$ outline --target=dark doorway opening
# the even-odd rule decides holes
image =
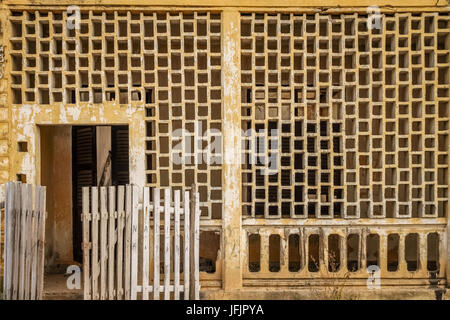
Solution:
[[[129,135],[128,126],[72,126],[72,191],[73,229],[73,259],[78,262],[82,263],[82,222],[81,218],[82,208],[82,188],[86,186],[99,186],[124,185],[129,183]]]

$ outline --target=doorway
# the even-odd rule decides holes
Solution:
[[[74,260],[82,264],[82,224],[81,220],[82,206],[82,188],[86,186],[99,186],[124,185],[129,184],[129,139],[128,126],[72,126],[72,167],[73,211],[73,252]]]
[[[47,186],[47,212],[45,258],[45,271],[49,274],[56,274],[65,273],[68,265],[82,263],[82,251],[81,194],[83,186],[104,186],[124,184],[129,184],[129,128],[125,125],[92,126],[48,125],[39,126],[40,138],[41,185]]]

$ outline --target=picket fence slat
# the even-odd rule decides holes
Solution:
[[[15,193],[14,202],[14,206],[13,220],[14,240],[12,240],[14,245],[13,249],[13,264],[12,268],[13,276],[12,274],[13,280],[13,286],[11,299],[18,299],[19,272],[20,252],[20,233],[21,211],[21,203],[22,205],[21,196],[22,187],[18,184],[14,184]]]
[[[150,191],[148,187],[144,187],[143,204],[143,238],[142,249],[143,253],[142,264],[142,286],[143,284],[142,296],[144,300],[147,300],[149,295],[148,289],[149,277],[149,247],[150,215]]]
[[[8,182],[5,187],[6,191],[5,192],[6,197],[5,208],[5,237],[4,246],[5,250],[4,259],[4,285],[6,289],[4,291],[5,296],[4,297],[8,300],[12,298],[12,289],[13,285],[12,278],[13,256],[13,240],[14,232],[13,214],[15,213],[14,208],[14,185],[12,182]]]
[[[91,207],[92,205],[91,214],[91,227],[92,257],[91,261],[92,265],[91,281],[92,287],[92,292],[90,296],[93,299],[98,299],[99,297],[98,287],[99,265],[98,253],[99,248],[98,233],[99,222],[98,199],[98,187],[91,187]]]
[[[89,187],[82,187],[82,213],[83,225],[82,223],[83,241],[82,245],[83,247],[83,262],[84,292],[84,299],[90,299],[90,295],[91,289],[90,291],[89,272],[89,262],[90,252],[89,244],[90,246],[89,239],[89,229],[88,231],[89,225]]]
[[[4,266],[3,299],[8,300],[19,300],[42,299],[43,284],[43,270],[44,252],[43,247],[45,231],[45,211],[46,191],[45,187],[31,185],[18,182],[9,182],[4,185],[4,217],[5,230],[4,228]]]
[[[20,219],[19,238],[20,243],[19,250],[19,272],[18,279],[19,277],[18,292],[18,299],[22,301],[25,297],[24,292],[25,294],[25,261],[26,239],[27,228],[26,223],[26,218],[28,207],[27,197],[28,195],[28,189],[25,185],[21,192],[21,202]]]
[[[170,190],[165,188],[164,203],[164,299],[169,301],[170,295],[169,287],[170,285],[170,239],[171,213],[170,209],[171,209],[170,203],[171,199],[170,195]]]
[[[195,194],[195,220],[194,218],[195,223],[193,232],[194,234],[194,255],[192,260],[193,262],[194,268],[193,272],[190,273],[194,275],[195,286],[194,284],[194,293],[195,291],[194,297],[195,301],[200,299],[200,290],[199,267],[199,248],[200,226],[200,217],[199,198],[199,194],[197,191]]]
[[[25,268],[23,276],[24,278],[24,291],[23,295],[25,300],[30,300],[31,274],[31,257],[32,235],[32,227],[31,223],[32,223],[31,219],[33,206],[33,192],[32,185],[27,185],[27,189],[26,200],[27,207],[25,221],[25,232],[24,236],[25,240]]]
[[[131,262],[130,269],[131,269],[130,282],[130,287],[131,295],[130,299],[135,300],[137,299],[137,290],[138,256],[138,189],[136,186],[132,186],[132,193],[131,197],[132,201],[131,212],[131,252],[130,250],[131,259],[130,257]]]
[[[39,209],[38,236],[38,266],[37,277],[38,275],[37,282],[37,299],[40,300],[42,299],[44,280],[44,261],[45,239],[45,223],[47,214],[46,211],[46,187],[41,185],[40,190],[40,195],[39,193],[40,199],[39,203],[40,207]]]
[[[108,217],[107,208],[106,187],[100,187],[100,299],[105,300],[107,296],[106,288],[107,284],[107,267],[106,265],[108,252],[107,249],[107,221]]]
[[[174,216],[174,300],[179,300],[180,290],[180,216],[181,212],[180,203],[180,190],[174,190],[174,203],[175,207]]]
[[[124,255],[125,253],[124,260],[125,260],[124,267],[124,295],[126,300],[130,299],[131,276],[130,272],[131,270],[130,266],[131,262],[131,210],[132,202],[131,200],[132,190],[130,185],[126,185],[126,192],[125,225],[125,250]]]
[[[184,260],[183,267],[184,295],[184,299],[187,300],[190,296],[190,258],[189,260],[190,254],[190,192],[185,190],[184,199]]]
[[[31,267],[31,286],[30,299],[35,301],[37,293],[36,291],[37,285],[37,269],[38,261],[37,263],[38,245],[38,217],[40,205],[40,195],[39,197],[40,187],[36,185],[35,200],[35,209],[32,215],[32,235],[31,260],[32,258]]]
[[[118,186],[117,207],[117,233],[116,231],[117,236],[116,257],[116,282],[117,280],[116,291],[117,299],[122,300],[123,298],[123,243],[124,205],[124,186]]]
[[[199,238],[199,217],[200,213],[199,204],[199,194],[195,190],[195,186],[193,186],[191,190],[190,198],[195,200],[190,202],[191,206],[190,225],[190,232],[192,236],[190,240],[190,255],[193,259],[190,259],[190,284],[194,290],[190,290],[189,295],[189,300],[198,300],[199,298]]]
[[[113,300],[115,295],[114,284],[114,262],[115,256],[114,258],[115,240],[115,187],[111,186],[108,189],[109,196],[108,194],[108,219],[109,217],[108,226],[108,245],[107,243],[108,251],[108,299]]]
[[[154,271],[153,278],[154,276],[153,287],[153,291],[154,295],[153,296],[154,300],[160,300],[160,208],[160,189],[154,189],[154,223],[153,227],[154,239],[154,246],[153,259]]]
[[[199,272],[199,195],[195,192],[173,190],[173,202],[171,202],[171,189],[163,189],[165,198],[161,199],[161,189],[144,187],[140,191],[138,187],[132,185],[120,186],[100,187],[100,199],[96,187],[91,187],[90,192],[83,189],[83,253],[84,265],[85,299],[152,299],[157,300],[161,298],[179,300],[183,292],[183,299],[199,299],[199,276],[194,274]],[[183,281],[181,284],[181,253],[183,249]],[[181,230],[181,218],[185,219]],[[183,248],[181,248],[181,239],[183,235]],[[98,290],[98,279],[100,279],[100,290]],[[98,230],[98,220],[100,220],[100,230]],[[100,261],[98,255],[98,249],[100,249]],[[141,198],[142,205],[138,204]]]
[[[14,205],[15,195],[14,184],[11,182],[9,182],[6,187],[8,191],[6,192],[7,196],[8,203],[6,205],[7,210],[5,210],[5,241],[4,245],[6,250],[4,266],[4,281],[6,284],[7,289],[4,293],[7,300],[12,299],[13,283],[13,242],[15,231],[14,219],[15,209]]]

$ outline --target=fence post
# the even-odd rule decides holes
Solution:
[[[190,232],[191,236],[190,253],[190,281],[189,300],[199,300],[199,217],[200,213],[199,206],[199,196],[195,184],[191,187],[190,202],[190,209],[191,213],[190,218]]]
[[[100,187],[100,216],[101,214],[100,223],[100,283],[100,299],[105,300],[107,296],[106,288],[107,286],[107,281],[106,274],[107,266],[106,264],[108,256],[107,247],[107,221],[108,217],[107,206],[107,198],[106,187]]]
[[[184,194],[184,252],[183,275],[184,299],[184,300],[188,300],[190,296],[190,290],[189,292],[190,286],[190,191],[185,191]]]
[[[98,259],[98,226],[99,222],[98,203],[98,187],[91,187],[91,204],[92,208],[91,213],[91,234],[92,244],[91,248],[92,256],[92,270],[91,274],[92,280],[92,294],[91,298],[96,300],[99,298],[98,289],[99,262]]]
[[[180,292],[180,210],[181,212],[180,205],[180,190],[175,190],[174,193],[174,300],[179,300]]]
[[[194,246],[195,244],[194,251],[194,261],[195,265],[194,272],[195,294],[195,300],[199,300],[200,298],[200,292],[199,269],[199,248],[200,226],[200,213],[199,202],[200,204],[199,198],[199,194],[200,193],[196,192],[195,201],[196,205],[194,230]]]
[[[117,233],[116,256],[116,295],[117,299],[123,299],[123,242],[124,220],[124,186],[122,185],[117,187]]]
[[[125,245],[124,243],[125,249],[125,262],[124,271],[125,275],[124,280],[125,281],[124,286],[124,295],[126,300],[131,300],[131,240],[131,229],[132,213],[131,215],[132,209],[132,189],[131,185],[126,185],[126,206],[125,211],[126,209],[125,218]]]
[[[148,300],[149,269],[149,236],[150,224],[149,226],[150,218],[150,192],[149,187],[144,187],[143,190],[144,193],[143,198],[143,241],[142,245],[143,249],[142,264],[142,300]]]
[[[89,267],[89,256],[90,258],[89,249],[90,249],[89,232],[89,187],[82,187],[82,217],[83,225],[82,223],[83,241],[83,268],[84,286],[83,284],[84,292],[84,300],[90,300],[91,298],[89,282],[89,276],[90,272]]]
[[[20,222],[19,235],[18,239],[20,239],[20,249],[19,267],[18,272],[19,270],[19,275],[18,298],[19,300],[23,300],[25,297],[25,275],[26,267],[25,269],[26,255],[27,234],[26,231],[27,213],[29,209],[28,202],[28,193],[29,193],[27,184],[20,184],[21,191],[21,203],[22,203],[21,207]]]
[[[108,207],[109,205],[108,212],[108,235],[108,299],[113,300],[115,296],[114,284],[114,280],[115,250],[115,215],[116,217],[115,210],[115,192],[116,188],[113,186],[108,186]]]
[[[31,257],[32,235],[32,231],[31,226],[33,210],[33,186],[30,184],[26,184],[27,192],[27,207],[25,221],[25,258],[24,281],[24,300],[30,300],[31,276]]]
[[[38,272],[37,285],[38,293],[37,298],[38,300],[42,299],[44,279],[44,260],[45,238],[45,232],[46,210],[46,187],[41,185],[40,201],[39,216],[38,229],[39,227],[38,236],[38,244],[39,242],[38,251]]]
[[[14,213],[15,183],[11,182],[6,184],[5,191],[6,198],[5,207],[5,218],[4,237],[5,235],[4,246],[4,299],[11,300],[12,288],[12,271],[13,259],[12,240],[14,233],[13,215]]]
[[[154,243],[153,256],[154,272],[153,276],[154,276],[153,286],[154,300],[159,300],[160,296],[160,245],[160,189],[156,188],[154,190]]]
[[[132,191],[131,224],[131,265],[130,263],[131,271],[130,279],[131,285],[130,292],[130,300],[137,300],[137,283],[138,261],[138,189],[136,186],[132,186]]]
[[[41,187],[36,185],[35,190],[35,204],[32,216],[32,228],[31,226],[32,234],[31,257],[32,261],[31,266],[31,287],[30,300],[36,300],[37,290],[36,284],[37,278],[37,261],[38,255],[37,257],[38,245],[38,221],[40,205],[40,199]]]
[[[170,242],[171,211],[171,192],[169,188],[167,188],[163,191],[165,192],[164,197],[164,299],[169,301],[170,297]]]

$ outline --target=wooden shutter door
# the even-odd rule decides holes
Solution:
[[[72,192],[73,196],[73,250],[74,260],[81,263],[82,261],[82,223],[81,219],[82,207],[82,187],[87,186],[97,186],[97,180],[96,146],[96,126],[74,126],[72,130],[72,152],[73,188]]]
[[[124,185],[129,184],[129,135],[128,126],[112,126],[111,129],[112,156],[112,185]]]

